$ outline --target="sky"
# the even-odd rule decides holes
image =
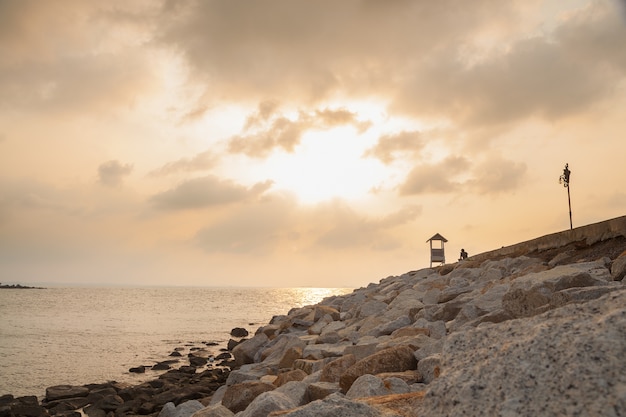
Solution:
[[[569,229],[567,189],[558,182],[566,163],[571,171],[570,192],[574,228],[626,214],[626,138],[626,2],[617,0],[440,0],[436,1],[408,0],[122,0],[0,0],[0,282],[21,284],[314,287],[360,287],[383,278],[430,266],[428,238],[438,233],[444,236],[447,262],[456,262],[462,247],[471,255]]]

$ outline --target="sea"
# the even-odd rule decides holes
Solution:
[[[176,350],[184,354],[199,348],[213,350],[216,356],[227,346],[232,328],[243,327],[253,335],[258,328],[269,323],[273,316],[288,313],[291,308],[315,304],[329,296],[347,294],[353,290],[345,288],[216,288],[200,287],[100,288],[85,287],[75,288],[52,287],[40,289],[0,289],[0,395],[11,394],[17,397],[31,395],[43,398],[47,387],[58,385],[81,385],[111,381],[136,384],[158,377],[157,371],[149,370],[142,374],[128,372],[131,367],[148,366],[173,358],[169,355]]]

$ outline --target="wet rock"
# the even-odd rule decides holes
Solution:
[[[231,330],[230,335],[234,337],[243,338],[241,337],[246,337],[250,334],[249,333],[245,328],[238,327],[236,327]]]
[[[89,393],[89,389],[83,386],[61,385],[54,386],[46,388],[46,395],[45,397],[46,401],[51,401],[70,398],[77,397],[86,397]]]

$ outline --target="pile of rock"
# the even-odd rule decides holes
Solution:
[[[626,240],[622,237],[583,252],[554,253],[549,260],[544,256],[519,256],[470,259],[456,264],[389,277],[346,295],[327,298],[317,305],[295,308],[260,328],[249,338],[244,328],[232,333],[240,338],[229,342],[232,370],[217,368],[200,371],[191,364],[165,373],[158,379],[131,388],[114,383],[77,387],[50,387],[41,406],[34,398],[0,397],[0,417],[53,415],[79,417],[79,408],[90,417],[133,415],[152,415],[162,417],[239,417],[388,416],[501,415],[506,416],[581,415],[626,416]]]
[[[232,349],[237,368],[231,372],[225,385],[214,394],[208,407],[196,412],[195,417],[308,416],[354,415],[369,416],[512,415],[626,415],[626,304],[626,287],[623,283],[625,252],[615,259],[604,257],[594,261],[563,264],[526,256],[478,262],[468,261],[437,269],[427,269],[387,278],[347,295],[328,298],[317,305],[293,309],[286,315],[275,317],[252,337]]]

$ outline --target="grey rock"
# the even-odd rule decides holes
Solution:
[[[443,350],[441,375],[431,383],[419,415],[501,415],[505,416],[570,415],[618,415],[626,410],[626,363],[623,359],[626,354],[626,290],[619,290],[583,304],[571,304],[531,318],[509,321],[448,336]]]
[[[266,416],[274,411],[285,410],[294,408],[298,405],[283,393],[279,392],[271,391],[262,393],[253,400],[244,411],[237,415],[240,417],[255,417]]]
[[[214,404],[216,405],[211,405],[200,410],[195,412],[191,417],[232,417],[235,415],[228,409],[220,404]]]
[[[382,417],[382,413],[378,410],[364,403],[349,400],[336,395],[331,395],[325,399],[314,401],[306,405],[284,414],[281,417],[352,417],[356,416],[363,417]]]
[[[341,391],[339,384],[336,382],[326,382],[321,381],[312,383],[307,386],[306,394],[308,401],[312,401],[319,400],[325,398],[334,393],[337,393]]]
[[[618,258],[613,261],[611,268],[611,277],[613,281],[622,281],[626,275],[626,252],[623,252]]]
[[[204,408],[204,407],[199,401],[195,400],[191,400],[182,403],[176,406],[171,402],[166,403],[158,415],[158,417],[190,417],[196,412]]]
[[[417,367],[418,372],[422,379],[422,382],[427,384],[438,378],[441,372],[441,354],[433,354],[435,355],[428,356],[422,359],[418,362]]]

